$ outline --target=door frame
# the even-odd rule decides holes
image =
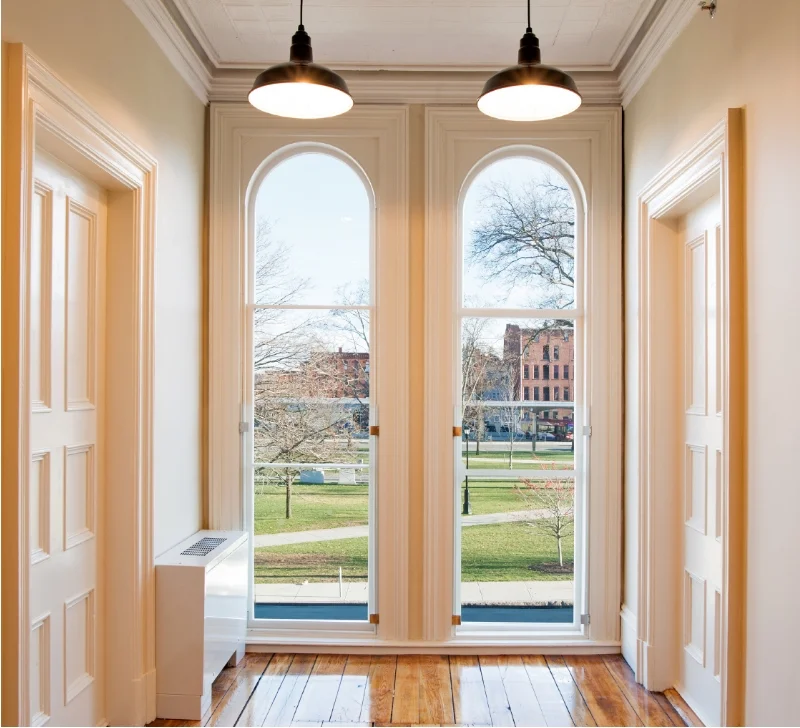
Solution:
[[[746,346],[743,109],[728,109],[726,118],[652,180],[637,198],[639,235],[639,407],[635,415],[640,433],[638,485],[639,500],[638,523],[638,605],[636,652],[636,679],[651,691],[675,686],[678,674],[677,646],[681,643],[679,610],[680,536],[683,519],[674,494],[674,483],[682,481],[682,465],[673,458],[675,438],[668,435],[679,427],[683,399],[663,395],[665,366],[676,361],[674,356],[667,361],[662,347],[683,313],[668,304],[670,266],[682,266],[682,258],[676,255],[671,263],[662,252],[678,239],[672,222],[709,189],[720,193],[723,233],[721,237],[722,263],[721,300],[725,314],[720,316],[722,344],[724,441],[722,492],[722,546],[723,554],[721,654],[722,725],[739,725],[743,719],[745,590],[746,420]]]
[[[30,725],[29,675],[31,618],[28,595],[31,563],[28,506],[30,448],[29,359],[29,318],[30,214],[34,180],[35,147],[39,146],[108,190],[108,275],[107,321],[119,321],[112,354],[108,354],[107,407],[106,469],[114,478],[104,478],[106,508],[101,517],[101,530],[116,536],[105,541],[102,579],[106,586],[106,613],[115,617],[106,621],[106,717],[111,724],[142,725],[155,717],[155,675],[152,451],[153,447],[154,259],[157,161],[111,126],[22,44],[8,44],[4,50],[3,172],[2,345],[4,349],[2,379],[2,723]]]

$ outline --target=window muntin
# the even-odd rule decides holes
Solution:
[[[368,619],[370,545],[368,536],[373,497],[372,444],[369,434],[371,392],[375,372],[370,362],[373,291],[371,282],[372,206],[366,185],[354,168],[338,157],[320,152],[303,152],[287,158],[267,172],[256,193],[252,276],[253,406],[252,444],[255,619]],[[303,537],[303,533],[355,526],[353,537],[324,542]]]

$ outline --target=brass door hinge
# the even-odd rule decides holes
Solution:
[[[379,624],[379,615],[380,614],[376,613],[374,614],[370,614],[369,617],[369,623],[372,624]]]
[[[455,626],[460,626],[462,623],[461,616],[459,615],[452,615],[452,625]]]
[[[453,436],[456,437],[460,437],[462,434],[462,427],[458,426],[454,426],[453,429]]]
[[[379,426],[375,425],[373,425],[369,427],[369,432],[370,436],[378,436],[379,434]]]

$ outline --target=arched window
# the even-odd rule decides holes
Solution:
[[[576,492],[584,486],[576,478],[582,453],[574,438],[576,408],[584,372],[580,358],[582,219],[573,186],[563,172],[531,152],[512,150],[480,163],[466,181],[461,195],[457,321],[461,348],[460,392],[462,419],[461,467],[457,471],[460,520],[460,604],[462,622],[516,622],[573,624],[575,620],[576,520],[581,517],[576,506]],[[531,391],[528,380],[541,378],[542,388]]]
[[[251,452],[255,619],[368,619],[369,523],[372,501],[370,394],[376,367],[370,366],[373,226],[371,189],[361,170],[345,155],[320,146],[292,149],[267,168],[256,190],[252,212],[250,296],[252,347],[252,425]],[[335,531],[349,528],[346,540]],[[327,532],[330,538],[320,538],[319,531]]]

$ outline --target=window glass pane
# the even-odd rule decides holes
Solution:
[[[533,308],[565,308],[574,306],[576,269],[576,209],[572,193],[565,179],[549,165],[529,157],[514,157],[500,160],[486,167],[476,178],[467,191],[463,209],[463,305],[468,307]]]
[[[369,408],[370,375],[368,311],[277,310],[256,310],[254,350],[254,541],[256,617],[312,619],[367,619],[368,522],[370,477]]]
[[[569,623],[573,622],[574,588],[574,479],[558,480],[544,475],[540,478],[522,477],[465,477],[461,483],[461,594],[463,622],[504,622]]]
[[[350,166],[333,156],[319,153],[295,155],[278,165],[267,175],[257,193],[255,209],[255,303],[265,305],[336,305],[352,303],[368,304],[368,286],[363,283],[369,279],[370,263],[371,217],[369,197],[364,183]]]
[[[537,469],[551,466],[569,469],[574,468],[574,403],[571,398],[574,391],[575,329],[573,320],[546,321],[534,319],[508,320],[500,318],[467,317],[462,320],[461,340],[462,358],[463,449],[465,465],[467,441],[472,455],[471,468]],[[557,340],[562,362],[571,362],[569,369],[555,369],[548,358]],[[550,402],[559,401],[556,409]]]

